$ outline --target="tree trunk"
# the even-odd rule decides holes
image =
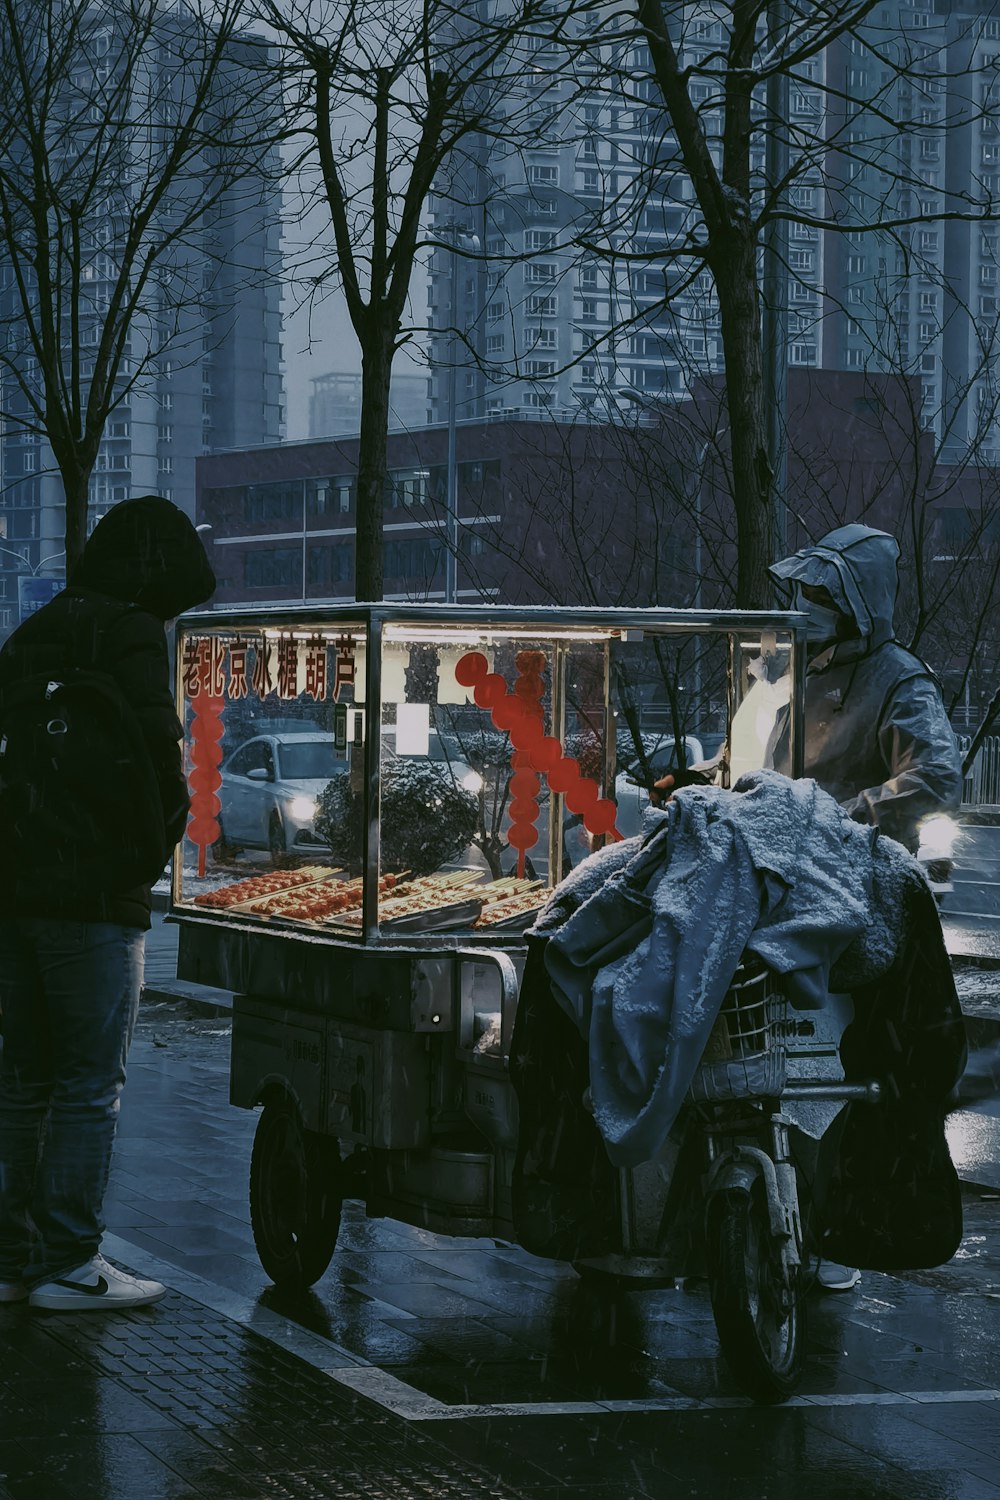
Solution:
[[[389,393],[392,357],[392,339],[381,331],[366,341],[362,363],[362,399],[356,494],[356,557],[355,596],[359,601],[380,602],[384,594],[383,514],[387,464]]]
[[[736,608],[770,609],[774,593],[767,569],[773,558],[772,476],[768,453],[757,264],[757,243],[750,221],[739,224],[709,256],[718,292],[725,359],[727,409],[729,418],[734,510],[736,514],[738,550]]]
[[[67,579],[81,556],[87,537],[90,466],[84,467],[72,462],[60,465],[65,498],[65,558]]]

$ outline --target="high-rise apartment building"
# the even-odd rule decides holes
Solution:
[[[783,251],[788,363],[793,366],[920,376],[922,426],[938,433],[945,460],[954,460],[978,443],[980,460],[1000,462],[1000,342],[1000,225],[988,217],[1000,211],[1000,25],[994,0],[895,0],[875,7],[860,25],[798,63],[787,83],[785,108],[792,142],[790,205],[796,212]],[[453,363],[459,419],[499,413],[607,414],[689,393],[694,379],[723,368],[719,318],[710,272],[664,253],[698,224],[691,190],[644,46],[631,43],[603,53],[604,68],[581,87],[581,58],[564,67],[562,111],[551,108],[560,63],[557,48],[538,41],[533,63],[547,82],[547,127],[532,140],[495,133],[483,144],[477,181],[466,165],[469,210],[459,208],[454,183],[433,207],[438,234],[477,254],[436,252],[430,286],[432,420],[445,420]],[[708,64],[689,84],[718,165],[723,121],[708,59],[725,55],[732,9],[702,1],[674,9],[681,65]],[[588,255],[567,242],[585,242],[588,213],[613,226],[601,236],[618,254]],[[753,149],[752,174],[759,187],[766,167],[763,130]],[[447,330],[464,329],[469,348]]]
[[[309,437],[314,438],[355,435],[360,432],[362,391],[360,374],[336,371],[312,378],[312,390],[309,402]],[[390,382],[388,424],[389,431],[413,430],[425,426],[427,409],[427,378],[425,374],[394,370]]]
[[[89,486],[89,522],[92,527],[110,506],[133,495],[158,492],[194,515],[196,458],[211,450],[277,441],[283,434],[279,285],[280,230],[277,158],[258,157],[258,171],[219,191],[218,154],[209,148],[156,209],[163,224],[201,199],[207,206],[170,256],[171,286],[183,285],[183,298],[168,298],[165,277],[155,278],[132,321],[119,386],[123,394],[108,419]],[[8,415],[0,436],[0,636],[18,623],[18,575],[59,575],[64,569],[65,498],[59,473],[45,439],[16,419],[28,410],[25,394],[8,372],[1,402]],[[121,255],[114,228],[124,215],[84,215],[78,227],[84,296],[76,307],[83,361],[81,392],[86,396],[88,351],[100,338]],[[137,80],[132,112],[114,126],[121,131],[123,160],[145,148],[131,138],[133,115],[139,141],[149,98],[169,99],[184,95],[184,10],[165,12],[162,37],[143,56],[154,76]],[[12,266],[0,247],[0,317],[11,346],[17,341],[19,309]],[[82,66],[114,68],[111,38],[102,46],[102,12],[95,6]],[[246,88],[248,55],[237,40],[215,78],[215,89]],[[130,192],[127,173],[109,188],[106,203]],[[38,368],[27,351],[20,366],[32,379]]]

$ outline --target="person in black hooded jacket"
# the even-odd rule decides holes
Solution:
[[[150,887],[118,889],[114,881],[51,894],[18,878],[18,871],[6,865],[0,867],[0,1007],[4,1020],[4,1044],[0,1060],[0,1300],[65,1311],[128,1308],[162,1297],[163,1285],[131,1277],[110,1266],[99,1253],[104,1226],[102,1206],[141,984],[145,933],[151,925]],[[199,536],[183,512],[161,497],[145,496],[115,506],[96,526],[64,591],[17,629],[0,652],[0,687],[84,653],[90,665],[114,678],[133,709],[152,762],[164,816],[163,866],[185,828],[189,801],[179,745],[182,733],[171,692],[165,621],[211,597],[216,582]]]

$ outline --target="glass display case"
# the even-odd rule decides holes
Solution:
[[[784,709],[792,770],[798,768],[805,618],[783,614],[384,605],[208,612],[181,618],[177,635],[177,691],[193,810],[173,873],[173,907],[178,914],[361,945],[443,946],[516,942],[566,872],[598,847],[640,833],[650,784],[669,771],[712,761],[721,782],[765,762],[768,740]]]

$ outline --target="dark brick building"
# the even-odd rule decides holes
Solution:
[[[728,493],[725,421],[717,387],[706,384],[689,403],[646,404],[632,425],[553,420],[491,420],[458,425],[458,601],[676,606],[731,604],[735,563],[734,519]],[[1000,473],[992,468],[935,466],[933,437],[922,428],[919,383],[860,373],[793,370],[790,378],[786,551],[847,521],[862,521],[895,532],[903,549],[900,628],[947,678],[950,699],[963,700],[966,668],[973,663],[971,696],[988,695],[997,626]],[[197,520],[210,524],[219,603],[352,599],[357,439],[308,442],[205,456],[197,468]],[[447,433],[443,426],[390,435],[385,509],[385,592],[391,598],[442,599],[448,530],[445,508]]]

